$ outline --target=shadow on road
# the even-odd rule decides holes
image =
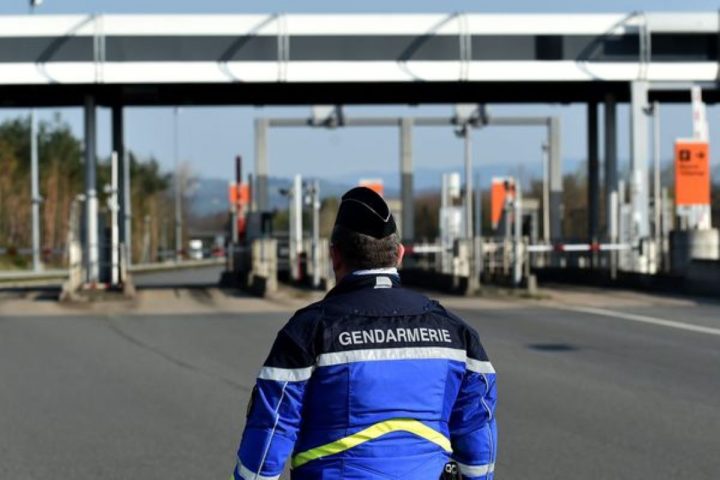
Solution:
[[[57,301],[59,297],[61,290],[60,286],[28,286],[26,287],[0,287],[0,300],[25,299],[32,299],[33,301],[46,302]]]
[[[562,343],[536,343],[527,345],[528,349],[546,352],[553,352],[557,353],[562,352],[570,352],[579,350],[580,349],[570,344]]]

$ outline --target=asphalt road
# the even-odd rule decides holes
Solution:
[[[98,313],[45,316],[0,316],[0,479],[219,479],[226,479],[232,469],[246,404],[256,371],[288,313],[270,313],[238,307],[237,312],[182,313],[181,305],[173,315]],[[592,307],[555,305],[551,302],[496,300],[449,301],[479,332],[498,372],[500,445],[496,479],[718,479],[720,470],[720,304],[665,306],[650,302],[629,306],[617,305],[612,296],[591,293]],[[708,331],[689,330],[682,325],[703,325]],[[651,323],[651,319],[679,324]],[[592,314],[576,308],[594,308]]]

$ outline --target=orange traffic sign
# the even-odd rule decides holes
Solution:
[[[228,193],[229,195],[229,202],[231,205],[235,205],[239,207],[248,205],[250,200],[249,185],[245,183],[239,185],[235,184],[230,184]]]
[[[515,195],[515,186],[514,179],[510,178],[496,178],[498,177],[492,179],[491,192],[491,220],[493,229],[497,229],[501,220],[507,199],[514,199]]]
[[[374,191],[381,196],[384,196],[384,185],[382,179],[362,179],[359,181],[359,185],[370,189]]]
[[[711,200],[711,191],[709,147],[707,142],[687,139],[677,139],[675,145],[675,171],[676,205],[680,206],[699,205],[709,205]]]

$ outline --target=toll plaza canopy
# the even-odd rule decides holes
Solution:
[[[89,94],[101,105],[376,103],[473,102],[593,102],[612,94],[618,102],[630,100],[629,82],[702,84],[705,101],[717,101],[718,56],[720,24],[717,12],[698,13],[564,14],[386,14],[150,15],[48,15],[0,17],[0,106],[80,105]],[[681,88],[653,89],[651,96],[662,101],[688,101],[688,89]]]

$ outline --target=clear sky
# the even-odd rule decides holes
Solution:
[[[224,12],[238,13],[271,12],[454,12],[628,12],[637,10],[690,11],[717,11],[717,2],[702,0],[587,1],[569,0],[474,0],[404,0],[398,1],[376,0],[350,1],[304,0],[276,0],[254,1],[230,0],[45,0],[36,14],[79,13],[201,13]],[[295,173],[328,178],[346,176],[354,172],[376,171],[379,177],[384,172],[397,170],[398,142],[396,129],[364,129],[324,130],[295,129],[273,130],[270,135],[269,157],[272,176],[289,176]],[[180,117],[180,157],[190,163],[196,173],[209,177],[228,178],[233,174],[233,157],[239,153],[248,159],[248,167],[252,171],[253,147],[252,119],[258,116],[309,115],[310,107],[256,109],[248,107],[181,108]],[[540,162],[540,149],[545,133],[539,128],[514,129],[495,127],[478,131],[474,138],[475,165],[507,163],[509,175],[522,163]],[[155,156],[165,168],[173,168],[173,108],[130,108],[126,114],[126,140],[128,147],[143,156]],[[581,105],[563,106],[490,106],[494,114],[558,114],[562,116],[562,137],[563,157],[575,160],[585,158],[585,107]],[[414,143],[416,167],[458,169],[462,161],[462,145],[449,128],[424,128],[416,133]],[[669,105],[662,108],[662,150],[664,159],[670,159],[674,137],[691,135],[690,107]],[[411,107],[399,106],[350,107],[346,111],[351,115],[451,114],[452,105]],[[102,110],[99,116],[99,155],[109,155],[110,112]],[[620,159],[628,157],[628,136],[627,109],[619,108]],[[0,14],[23,14],[28,12],[28,0],[1,0]],[[60,111],[79,136],[83,130],[80,108]],[[712,141],[717,145],[720,110],[712,106],[708,111]],[[0,120],[26,113],[21,110],[0,110]],[[40,118],[50,118],[56,110],[41,110]]]

